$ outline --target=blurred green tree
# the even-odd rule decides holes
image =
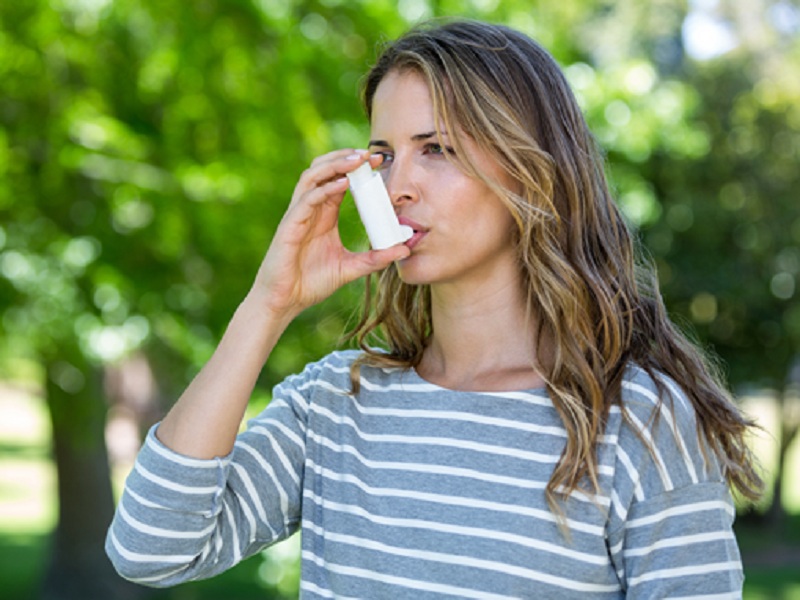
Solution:
[[[684,52],[686,26],[698,14],[682,0],[635,1],[407,0],[403,2],[322,0],[206,0],[194,4],[172,0],[22,0],[0,4],[0,368],[7,375],[29,364],[40,364],[54,431],[54,455],[58,469],[60,513],[45,598],[134,597],[139,588],[123,590],[102,556],[102,540],[113,506],[104,438],[108,371],[135,352],[146,358],[168,404],[207,358],[233,310],[249,286],[298,176],[313,156],[336,147],[362,146],[369,134],[357,101],[358,83],[381,39],[395,37],[416,20],[442,15],[462,15],[506,23],[538,38],[562,62],[609,160],[621,206],[658,262],[669,306],[727,361],[733,384],[758,382],[782,388],[798,344],[800,312],[793,302],[800,263],[800,217],[796,200],[800,119],[797,82],[797,7],[787,0],[758,0],[759,11],[744,12],[745,3],[722,2],[710,22],[724,25],[739,47],[710,61],[696,62]],[[286,334],[263,373],[262,391],[330,348],[347,325],[361,288],[354,284],[318,308],[306,311]],[[364,243],[351,205],[346,203],[341,223],[342,235],[351,248]]]
[[[783,515],[781,492],[786,453],[800,426],[800,416],[793,408],[800,376],[800,306],[797,302],[797,278],[800,271],[800,170],[800,89],[796,75],[800,62],[800,9],[796,2],[760,0],[697,3],[692,10],[676,19],[667,2],[660,2],[640,14],[651,17],[661,10],[664,17],[658,21],[664,35],[639,35],[648,30],[645,19],[627,35],[626,57],[653,56],[652,82],[643,98],[622,97],[594,104],[604,112],[593,119],[609,154],[612,172],[620,188],[620,201],[633,221],[641,225],[642,238],[659,266],[661,285],[670,309],[703,344],[722,357],[727,378],[735,389],[764,388],[775,390],[781,403],[778,464],[771,495],[771,514],[779,530]],[[653,129],[648,115],[652,110],[662,114],[655,143],[641,143]],[[606,19],[615,22],[625,3],[620,1]],[[623,77],[629,88],[640,76],[629,70]],[[626,36],[615,31],[616,53]],[[694,53],[680,51],[684,45]]]

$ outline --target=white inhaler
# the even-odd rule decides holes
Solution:
[[[373,171],[368,163],[364,163],[352,172],[347,174],[350,184],[350,190],[355,202],[361,220],[366,230],[371,247],[376,250],[385,249],[404,242],[413,236],[413,228],[399,223],[386,188],[380,174]]]

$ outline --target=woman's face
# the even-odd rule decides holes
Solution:
[[[502,283],[503,278],[518,277],[513,242],[514,220],[497,195],[483,182],[470,176],[451,160],[443,156],[443,147],[451,147],[453,132],[444,131],[441,139],[437,138],[431,96],[424,79],[415,72],[389,72],[378,86],[373,99],[370,150],[384,155],[384,162],[380,168],[401,223],[411,226],[416,232],[406,244],[412,251],[410,256],[398,263],[399,275],[404,282],[412,284],[463,283]],[[493,159],[480,151],[468,136],[462,134],[459,139],[477,169],[503,182],[502,170]]]

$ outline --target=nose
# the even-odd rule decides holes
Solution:
[[[395,156],[394,160],[382,170],[382,173],[386,187],[393,205],[397,208],[407,203],[416,201],[419,196],[417,185],[417,178],[414,171],[414,166],[409,160]]]

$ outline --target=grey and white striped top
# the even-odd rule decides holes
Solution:
[[[166,586],[215,575],[270,544],[302,530],[302,598],[706,598],[740,598],[744,574],[732,528],[734,509],[718,464],[706,462],[696,434],[694,412],[683,394],[667,379],[671,394],[654,425],[650,415],[657,398],[655,384],[640,368],[629,368],[622,392],[633,426],[614,408],[598,449],[601,495],[573,493],[565,504],[566,536],[546,503],[544,489],[565,445],[566,433],[545,389],[497,393],[451,391],[426,382],[413,371],[363,368],[360,394],[349,395],[349,368],[356,352],[335,352],[276,386],[270,406],[239,437],[232,455],[208,461],[182,457],[160,444],[151,430],[129,478],[107,540],[107,551],[121,575],[145,585]]]

